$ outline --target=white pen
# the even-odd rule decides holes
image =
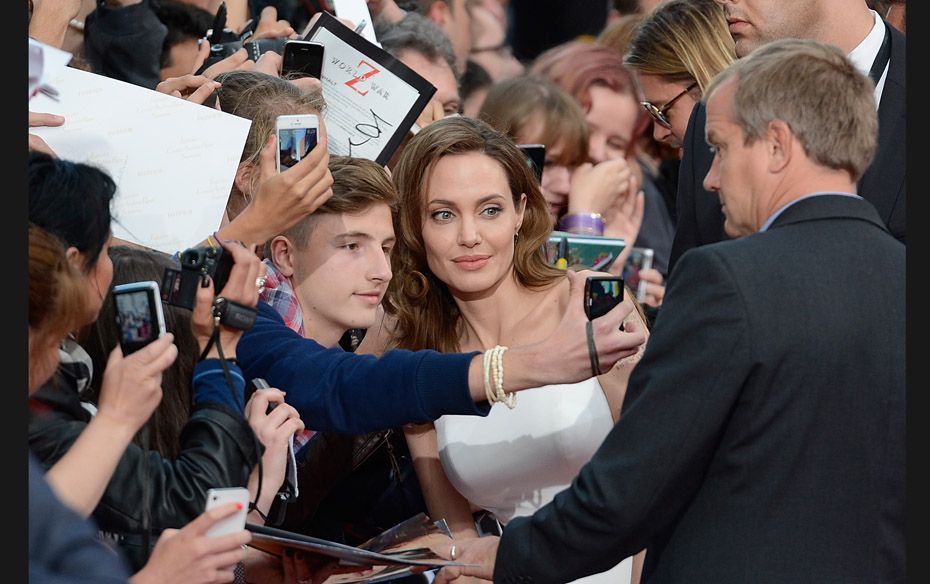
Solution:
[[[359,34],[363,31],[367,24],[367,20],[363,19],[356,27],[353,31],[357,34]]]

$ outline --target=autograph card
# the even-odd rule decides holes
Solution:
[[[437,89],[393,56],[352,31],[329,13],[323,12],[304,38],[324,44],[326,50],[322,73],[322,92],[327,105],[323,115],[328,136],[330,153],[369,159],[383,165],[387,163]]]

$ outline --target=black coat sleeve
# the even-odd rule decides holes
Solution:
[[[119,533],[142,533],[142,505],[145,480],[143,469],[147,464],[152,530],[156,534],[166,528],[180,528],[204,511],[207,490],[212,487],[245,486],[252,468],[256,465],[261,454],[261,444],[242,415],[217,405],[209,404],[196,407],[181,435],[181,449],[177,459],[170,460],[153,451],[146,452],[135,443],[131,443],[123,454],[100,502],[94,512],[94,517],[101,530]],[[30,448],[47,469],[64,456],[87,425],[85,421],[74,418],[61,410],[32,417],[29,424]]]
[[[689,249],[723,240],[728,239],[723,230],[724,217],[720,209],[719,197],[715,193],[704,190],[703,181],[712,164],[713,155],[705,140],[706,109],[703,103],[698,102],[693,109],[683,142],[683,152],[679,170],[677,197],[677,222],[668,267],[669,277],[678,259]]]
[[[148,0],[144,0],[140,3],[125,7],[109,7],[100,2],[95,10],[85,18],[85,54],[94,72],[109,77],[151,89],[155,88],[160,80],[160,60],[163,46],[168,30],[153,11]]]
[[[512,520],[504,530],[496,558],[494,582],[565,582],[609,569],[623,559],[649,546],[654,537],[670,529],[698,488],[751,368],[749,325],[739,294],[726,266],[712,252],[702,248],[685,254],[674,278],[641,362],[634,368],[618,422],[570,486],[532,516]]]

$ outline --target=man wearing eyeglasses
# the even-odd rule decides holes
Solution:
[[[695,81],[666,101],[659,107],[648,101],[643,101],[642,105],[658,127],[654,131],[657,139],[673,147],[682,148],[682,143],[681,137],[686,133],[686,126],[674,124],[670,118],[669,113],[676,103],[699,87]],[[694,96],[688,107],[693,107],[699,96]],[[639,77],[642,85],[644,77]]]
[[[906,157],[904,130],[906,124],[905,101],[905,36],[868,7],[865,0],[716,0],[725,10],[731,35],[735,39],[737,56],[742,58],[761,45],[780,38],[806,38],[838,46],[852,61],[860,72],[868,75],[874,81],[880,128],[878,151],[872,164],[858,183],[858,194],[874,205],[884,223],[899,241],[906,243],[905,181]],[[712,162],[701,139],[706,117],[705,108],[699,104],[695,107],[688,124],[678,186],[678,222],[669,264],[670,273],[680,256],[689,249],[728,238],[723,231],[723,217],[717,195],[704,189],[702,183]]]

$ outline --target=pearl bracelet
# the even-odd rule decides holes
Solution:
[[[504,389],[503,376],[503,354],[509,347],[498,345],[484,352],[483,366],[485,391],[487,399],[490,404],[501,402],[513,409],[516,403],[516,392],[507,393]]]

